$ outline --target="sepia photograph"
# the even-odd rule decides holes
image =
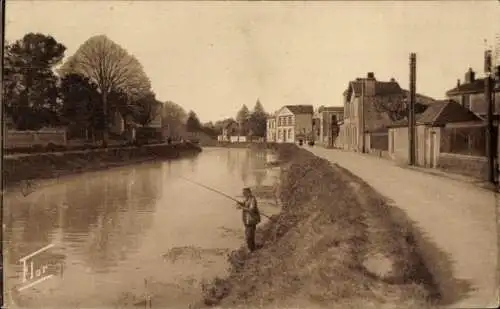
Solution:
[[[1,309],[207,309],[211,308],[268,309],[376,309],[498,308],[500,304],[499,234],[500,184],[500,0],[383,1],[304,1],[2,0],[1,154]]]

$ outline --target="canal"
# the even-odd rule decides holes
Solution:
[[[259,190],[273,185],[277,182],[279,171],[266,168],[267,153],[243,149],[207,148],[196,157],[156,163],[149,163],[66,177],[56,183],[40,187],[27,196],[14,192],[7,192],[4,198],[4,256],[6,303],[9,307],[46,308],[118,308],[144,306],[140,303],[149,296],[153,308],[185,308],[200,297],[200,283],[216,276],[223,276],[227,268],[227,254],[244,243],[240,212],[233,201],[187,181],[183,177],[211,186],[233,196],[241,196],[241,187],[248,186]],[[20,259],[45,247],[45,251],[30,258],[36,264],[53,265],[38,273],[31,279],[29,263],[25,268]],[[260,210],[269,215],[280,212],[273,200],[261,199]],[[45,278],[45,270],[53,276],[30,286],[38,278]],[[54,264],[60,265],[59,271],[54,271]],[[23,275],[29,279],[23,283]]]

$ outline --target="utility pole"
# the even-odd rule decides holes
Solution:
[[[495,152],[496,150],[494,146],[495,144],[493,118],[494,107],[493,104],[493,85],[491,73],[492,73],[492,54],[491,50],[486,50],[484,59],[485,82],[485,100],[487,105],[486,130],[486,148],[488,167],[488,181],[494,185],[496,181],[495,176]]]
[[[365,84],[366,80],[362,78],[361,83],[361,110],[361,134],[362,140],[361,138],[362,146],[362,150],[361,148],[362,153],[366,153],[365,136],[366,125],[365,122]]]
[[[416,54],[411,52],[410,57],[410,80],[409,78],[410,83],[409,88],[410,96],[408,102],[408,127],[409,149],[409,165],[415,165],[415,108],[416,86]]]

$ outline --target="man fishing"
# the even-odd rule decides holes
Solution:
[[[238,202],[239,208],[243,209],[242,210],[242,215],[243,223],[245,227],[245,239],[249,250],[253,252],[256,248],[255,239],[256,226],[261,222],[260,212],[257,205],[257,201],[255,197],[251,192],[250,188],[243,188],[243,195],[245,199],[243,202]]]

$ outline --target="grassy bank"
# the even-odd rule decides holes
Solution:
[[[281,198],[284,210],[271,221],[259,228],[257,239],[262,248],[251,254],[243,247],[229,256],[231,266],[228,278],[218,279],[203,286],[205,304],[237,308],[431,308],[438,297],[431,277],[422,262],[415,245],[409,227],[399,224],[393,216],[383,197],[361,180],[342,168],[317,157],[304,150],[292,145],[275,145],[281,161],[286,162],[281,178]]]
[[[64,152],[37,153],[33,154],[9,155],[5,156],[4,161],[4,169],[3,173],[4,181],[7,186],[12,186],[24,180],[31,180],[52,178],[82,172],[102,169],[147,161],[162,159],[170,159],[199,153],[202,150],[198,146],[188,143],[168,145],[164,144],[156,145],[147,145],[139,147],[126,147]]]

